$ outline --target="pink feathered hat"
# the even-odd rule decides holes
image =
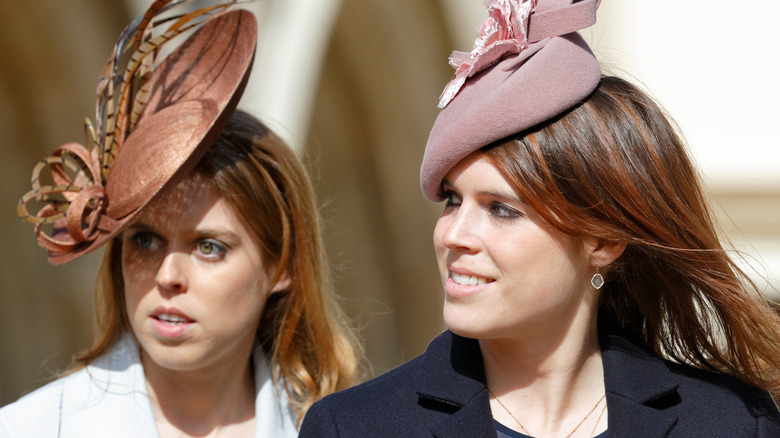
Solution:
[[[442,109],[435,122],[427,143],[421,169],[421,188],[426,198],[435,202],[440,200],[439,190],[443,179],[452,167],[469,154],[494,142],[523,131],[561,114],[582,101],[597,87],[601,77],[600,64],[577,31],[595,24],[599,0],[489,0],[488,5],[489,18],[483,23],[472,53],[453,52],[449,61],[456,69],[455,77],[444,89],[438,106]]]

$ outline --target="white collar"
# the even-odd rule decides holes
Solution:
[[[62,418],[60,429],[64,436],[142,436],[159,437],[151,408],[138,346],[131,334],[125,333],[116,343],[109,352],[96,360],[80,372],[70,376],[64,383],[61,402]],[[254,374],[256,391],[255,408],[255,438],[293,438],[297,436],[295,417],[289,405],[286,391],[274,383],[262,348],[256,347],[253,353]]]

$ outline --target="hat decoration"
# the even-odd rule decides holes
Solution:
[[[438,108],[444,108],[458,92],[468,78],[494,64],[502,57],[511,53],[519,53],[528,47],[527,23],[532,11],[536,8],[538,0],[492,0],[487,3],[489,17],[484,21],[480,28],[478,37],[471,52],[453,51],[449,59],[450,65],[456,69],[455,78],[446,85],[440,97]]]
[[[92,250],[121,231],[161,189],[182,173],[191,169],[225,125],[233,111],[246,83],[256,44],[256,22],[249,11],[229,10],[236,0],[162,18],[159,15],[193,0],[156,0],[143,15],[136,18],[122,31],[98,80],[95,123],[85,119],[85,145],[71,142],[60,147],[34,167],[31,181],[32,189],[19,200],[17,211],[19,216],[35,225],[35,232],[39,245],[48,251],[50,263],[64,263]],[[161,55],[161,49],[180,39],[176,37],[190,30],[196,31],[167,55]],[[52,182],[44,184],[41,176],[47,176]],[[51,176],[43,174],[48,167]],[[38,210],[30,213],[40,203]]]
[[[439,201],[441,182],[452,167],[469,154],[492,143],[519,133],[563,113],[588,96],[597,87],[602,73],[597,60],[577,31],[595,24],[599,0],[489,0],[486,4],[489,16],[482,25],[472,51],[468,53],[455,51],[450,57],[450,64],[456,69],[454,78],[445,86],[438,105],[441,110],[430,133],[421,168],[421,188],[427,199]]]

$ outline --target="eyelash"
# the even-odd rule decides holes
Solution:
[[[453,207],[454,206],[459,205],[453,200],[459,200],[458,196],[457,195],[454,191],[448,190],[444,190],[441,195],[445,200],[445,208]]]
[[[212,239],[201,239],[196,242],[195,247],[199,254],[209,259],[221,259],[225,255],[227,251],[227,247],[219,242]],[[204,252],[202,246],[203,244],[210,245],[216,252],[216,254],[212,253],[208,253]]]
[[[131,241],[134,246],[144,251],[148,251],[157,249],[161,246],[160,243],[162,239],[154,233],[147,231],[138,231],[131,236]],[[151,242],[143,243],[142,239],[147,238],[151,239]]]
[[[203,238],[196,241],[192,248],[195,251],[201,256],[209,260],[217,260],[222,259],[228,250],[227,246],[213,239]],[[149,231],[138,231],[132,235],[130,239],[132,244],[141,251],[155,251],[159,249],[163,246],[163,239],[154,233]],[[205,251],[204,244],[212,249],[211,253]],[[149,238],[148,242],[144,241]]]
[[[523,216],[523,214],[516,210],[502,203],[496,202],[492,202],[490,206],[489,210],[492,215],[500,219],[511,220],[517,219]]]
[[[517,210],[501,202],[491,202],[488,207],[490,214],[501,220],[513,220],[524,216],[524,214]],[[460,200],[457,194],[451,190],[444,190],[441,195],[445,201],[445,209],[460,206]]]

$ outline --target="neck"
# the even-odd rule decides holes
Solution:
[[[222,431],[250,428],[254,430],[255,402],[254,380],[248,356],[246,360],[225,364],[205,370],[189,371],[171,370],[158,366],[141,352],[150,400],[161,437],[170,436],[212,436]]]
[[[556,332],[554,327],[546,326],[541,330],[523,330],[524,336],[511,339],[480,340],[480,347],[482,352],[488,386],[504,406],[491,399],[491,405],[495,418],[507,427],[516,428],[518,420],[526,430],[522,431],[535,436],[567,436],[589,412],[604,393],[603,372],[595,316],[584,323],[571,325]],[[600,431],[606,427],[606,416],[596,424],[602,405],[607,402],[603,401],[572,436],[588,436],[593,429]],[[515,418],[507,414],[508,409]]]

